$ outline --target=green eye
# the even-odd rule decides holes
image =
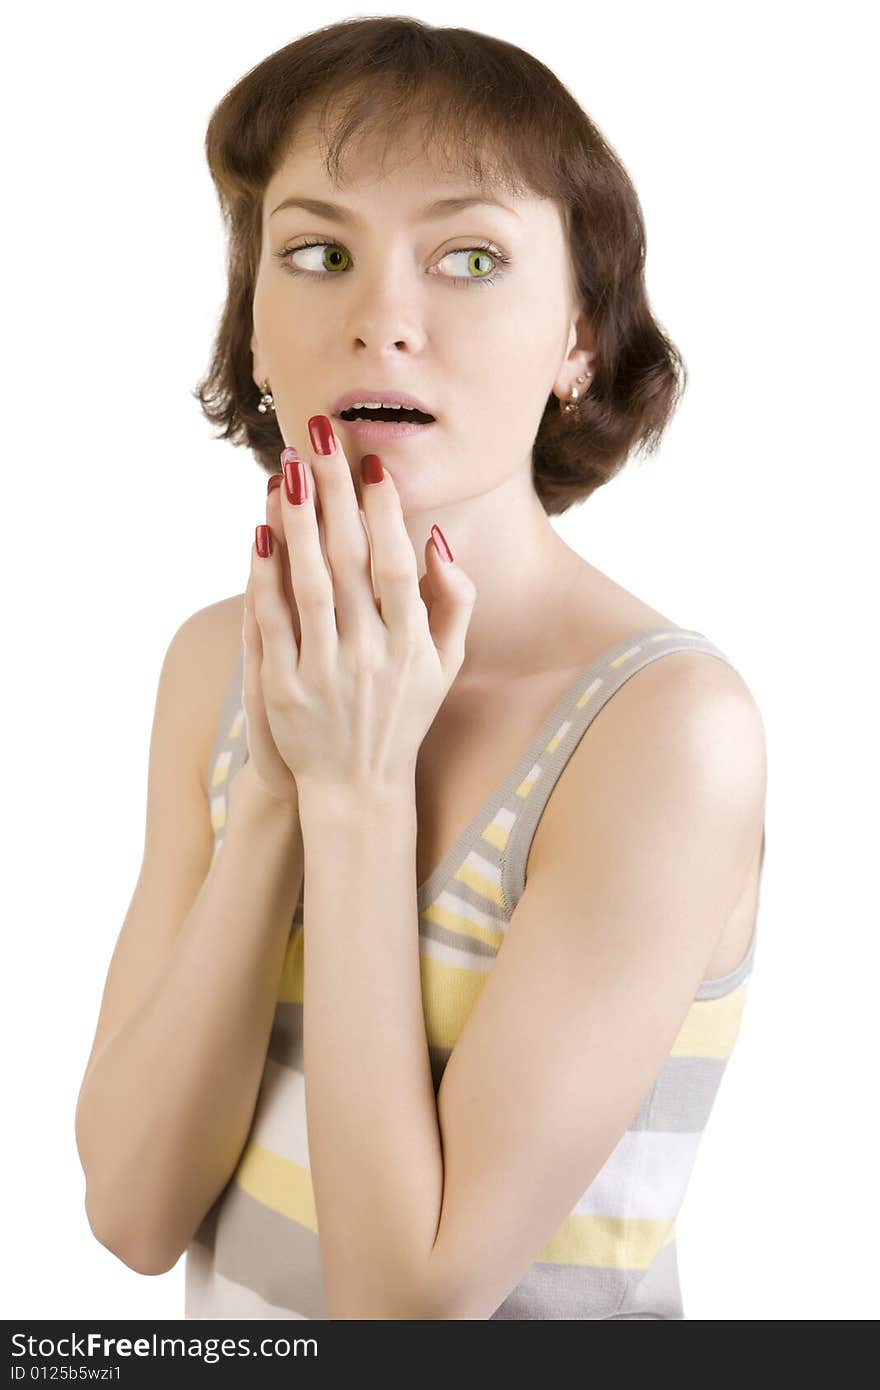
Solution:
[[[325,259],[329,268],[332,261],[333,270],[339,268],[339,261],[341,257],[347,258],[347,253],[344,249],[328,243],[322,243],[331,247]]]
[[[273,254],[280,261],[284,272],[293,275],[304,275],[316,278],[333,278],[340,269],[344,270],[350,259],[348,252],[336,243],[318,239],[308,238]],[[468,256],[468,269],[479,269],[472,264],[472,258],[488,258],[498,263],[493,273],[480,273],[464,277],[452,276],[438,277],[449,279],[453,285],[467,286],[476,284],[494,285],[505,271],[497,267],[505,267],[510,264],[510,258],[493,245],[487,243],[467,248],[457,248],[445,254],[438,263],[455,256]],[[307,270],[286,263],[295,253],[313,247],[329,248],[322,260],[324,271]],[[347,264],[340,264],[340,258],[344,258]],[[328,269],[333,273],[328,277]]]
[[[469,257],[469,267],[470,265],[470,257],[479,257],[486,258],[486,252],[481,248],[467,248],[467,252]],[[476,278],[487,278],[483,275],[480,275]],[[449,254],[456,254],[456,251]]]

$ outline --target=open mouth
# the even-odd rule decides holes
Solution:
[[[384,407],[380,408],[349,408],[334,417],[344,425],[352,437],[362,443],[387,446],[397,441],[413,440],[417,437],[428,434],[436,422],[435,417],[415,409]]]
[[[389,423],[401,423],[405,422],[423,425],[435,422],[434,417],[415,409],[389,407],[377,408],[348,409],[341,412],[339,418],[348,423],[362,420]]]

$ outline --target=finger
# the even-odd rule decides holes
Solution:
[[[315,483],[308,463],[300,458],[292,448],[284,448],[282,455],[285,482],[280,490],[283,529],[286,537],[290,574],[301,630],[300,661],[335,661],[338,639],[334,607],[333,580],[324,561],[319,535],[315,503]]]
[[[358,496],[349,461],[328,416],[317,415],[310,418],[308,425],[311,470],[315,480],[335,598],[337,629],[340,637],[362,634],[375,624],[377,614],[370,572],[370,546],[361,517]]]
[[[440,657],[441,665],[451,681],[463,663],[466,651],[466,639],[476,599],[476,587],[470,577],[454,562],[442,557],[434,542],[433,529],[425,544],[426,569],[420,588],[426,607],[431,638]]]
[[[280,472],[272,475],[269,481],[266,504],[267,523],[273,532],[273,544],[279,548],[279,565],[285,597],[291,612],[295,637],[299,645],[301,634],[298,612],[292,585],[286,535],[283,527],[280,494],[280,489],[283,485],[283,476]]]
[[[299,655],[294,634],[291,609],[284,595],[281,578],[279,553],[272,540],[271,528],[263,524],[256,527],[255,541],[251,549],[251,574],[250,578],[253,613],[259,626],[261,649],[261,671],[263,695],[276,690],[280,699],[283,692],[288,691],[299,666]],[[259,555],[257,543],[261,537],[270,541],[270,555]]]
[[[374,579],[381,608],[381,615],[386,627],[407,643],[429,634],[426,609],[419,588],[418,563],[405,523],[402,504],[391,474],[383,468],[377,455],[366,455],[362,463],[362,501],[369,535]]]
[[[281,566],[285,592],[292,613],[296,638],[300,642],[301,632],[298,612],[293,591],[286,536],[283,525],[281,499],[279,488],[283,486],[283,472],[271,474],[267,496],[267,523],[271,525],[273,532],[273,538],[281,548]],[[322,553],[328,576],[331,572],[323,531],[320,495],[316,496],[316,513]]]

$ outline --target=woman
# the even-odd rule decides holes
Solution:
[[[142,1273],[164,1272],[186,1251],[187,1317],[370,1318],[683,1318],[674,1225],[703,1128],[736,1037],[751,963],[762,865],[766,766],[762,720],[744,680],[713,643],[660,614],[574,553],[549,522],[611,479],[635,448],[655,449],[680,394],[681,359],[650,314],[643,281],[644,231],[637,196],[618,159],[560,82],[530,54],[486,35],[396,17],[329,25],[273,54],[234,86],[210,118],[206,151],[229,231],[229,289],[210,374],[197,391],[206,414],[270,472],[266,522],[257,526],[246,593],[188,618],[168,650],[157,697],[144,868],[113,959],[76,1122],[95,1235]],[[399,403],[420,409],[407,430]]]

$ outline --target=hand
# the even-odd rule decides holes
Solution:
[[[293,462],[295,450],[282,451],[291,478],[299,466],[305,477],[307,496],[300,506],[290,502],[285,483],[280,489],[281,531],[287,547],[273,543],[271,556],[263,558],[252,545],[250,587],[261,647],[260,679],[267,724],[278,752],[302,793],[304,785],[348,789],[386,787],[412,778],[419,748],[464,659],[466,634],[476,595],[475,585],[456,563],[441,560],[430,537],[425,541],[426,572],[421,582],[393,478],[386,469],[381,482],[355,484],[344,451],[326,416],[311,420],[325,422],[334,450],[326,457],[309,449],[309,461]],[[289,571],[294,603],[286,596],[285,571]]]
[[[267,718],[260,675],[262,660],[262,645],[260,631],[254,612],[253,586],[250,578],[244,596],[242,641],[244,652],[243,675],[243,704],[245,715],[248,760],[260,785],[271,800],[294,806],[298,803],[298,791],[295,779],[278,751]],[[299,640],[299,619],[289,579],[289,567],[286,562],[286,541],[281,524],[280,488],[275,486],[268,493],[266,503],[266,522],[271,528],[275,542],[283,552],[282,573],[287,572],[285,591],[297,640]]]
[[[243,694],[248,752],[247,761],[257,782],[269,799],[289,807],[298,805],[298,790],[292,774],[279,753],[268,723],[259,672],[262,660],[262,646],[260,632],[254,613],[252,586],[249,578],[244,597],[242,641],[244,649]],[[283,486],[281,473],[274,475],[276,480],[266,493],[266,522],[272,531],[274,544],[280,547],[281,566],[285,595],[290,609],[295,637],[300,640],[299,618],[291,582],[286,539],[282,526],[279,483]]]

